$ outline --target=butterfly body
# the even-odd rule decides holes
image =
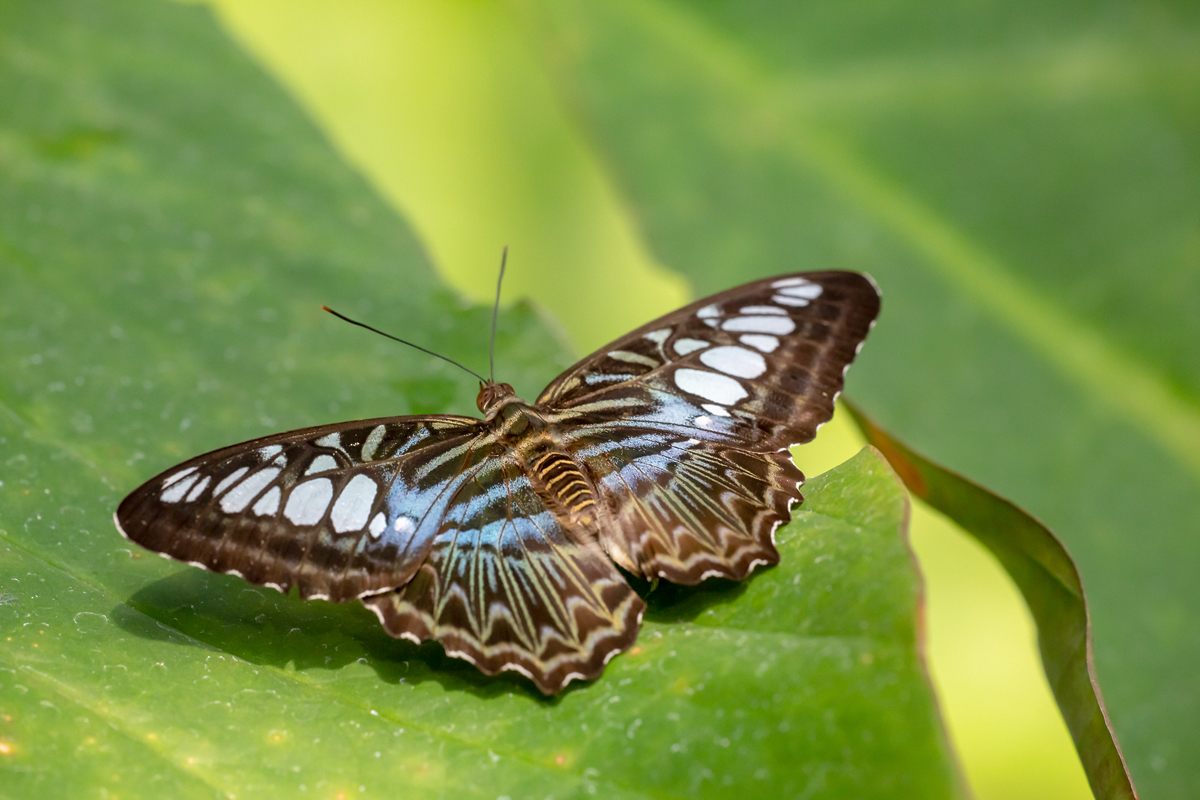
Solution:
[[[573,680],[595,678],[613,656],[633,645],[645,605],[620,572],[691,585],[713,576],[741,581],[757,566],[778,563],[773,531],[788,520],[804,477],[791,461],[787,446],[807,441],[831,414],[842,377],[878,312],[878,294],[870,280],[854,273],[805,273],[758,281],[692,304],[623,336],[562,374],[532,403],[519,399],[508,384],[484,382],[477,401],[484,418],[442,415],[385,418],[322,426],[266,437],[197,457],[145,483],[117,508],[117,526],[128,538],[170,557],[285,591],[295,584],[302,597],[343,601],[357,598],[378,615],[388,633],[417,642],[432,638],[489,674],[515,669],[551,695]]]

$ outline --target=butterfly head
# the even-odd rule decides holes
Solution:
[[[515,392],[512,386],[506,383],[499,383],[488,381],[480,383],[480,389],[477,399],[477,405],[481,413],[487,414],[488,410],[507,398],[515,397]]]

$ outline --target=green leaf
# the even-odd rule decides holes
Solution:
[[[1194,577],[1200,562],[1200,377],[1196,299],[1200,294],[1200,21],[1195,4],[875,4],[821,7],[787,3],[575,2],[526,4],[531,33],[580,121],[627,195],[658,260],[686,273],[704,294],[756,276],[803,268],[869,270],[883,287],[881,321],[849,379],[849,392],[882,423],[932,458],[993,488],[1047,522],[1075,557],[1093,609],[1096,671],[1135,781],[1149,797],[1191,797],[1200,774],[1200,694],[1195,676],[1200,644],[1186,621],[1200,617]]]
[[[872,445],[880,449],[911,493],[955,521],[997,558],[1021,591],[1037,623],[1039,649],[1052,688],[1069,727],[1096,796],[1106,798],[1133,798],[1137,797],[1105,712],[1093,664],[1091,624],[1077,569],[1060,542],[1046,527],[1011,503],[952,472],[929,462],[881,429],[853,405],[847,405],[855,421]]]
[[[0,105],[0,329],[5,355],[0,366],[0,786],[16,796],[225,797],[497,797],[724,797],[729,796],[958,797],[961,793],[918,650],[920,584],[904,541],[908,501],[890,470],[873,450],[809,483],[807,503],[777,536],[784,563],[740,584],[656,591],[637,647],[611,663],[602,679],[548,701],[518,676],[486,677],[436,647],[390,639],[361,606],[307,602],[153,557],[121,540],[110,519],[117,501],[141,480],[196,452],[274,431],[335,420],[430,410],[469,412],[475,381],[439,362],[392,346],[320,313],[320,303],[422,333],[422,343],[472,364],[486,352],[489,308],[466,305],[439,286],[406,227],[336,155],[295,107],[219,30],[203,8],[136,0],[100,4],[60,0],[0,9],[0,86],[13,102]],[[505,311],[496,348],[508,378],[528,397],[563,367],[567,353],[527,305]]]

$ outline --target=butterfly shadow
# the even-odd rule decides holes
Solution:
[[[678,585],[663,581],[651,582],[625,573],[626,578],[647,604],[644,621],[663,624],[694,622],[708,611],[737,601],[748,588],[748,581],[739,582],[718,578],[711,578],[693,586]]]
[[[575,681],[556,697],[545,697],[526,679],[511,671],[488,677],[463,660],[447,656],[439,644],[427,641],[419,645],[392,637],[382,630],[375,616],[357,602],[337,603],[301,600],[294,592],[286,595],[261,587],[248,585],[239,578],[190,569],[181,571],[145,586],[112,611],[111,618],[126,631],[143,638],[226,653],[253,664],[285,671],[341,670],[359,662],[369,665],[386,684],[418,684],[432,679],[449,691],[465,692],[483,699],[513,693],[553,705],[570,693],[584,688],[589,684]],[[708,610],[735,601],[746,590],[746,584],[714,578],[692,587],[660,582],[656,585],[626,574],[626,578],[647,602],[645,621],[666,624],[694,621]]]
[[[125,631],[139,637],[225,653],[253,664],[285,671],[343,670],[357,662],[370,666],[386,684],[418,684],[432,679],[449,691],[465,692],[483,698],[512,693],[551,703],[557,699],[545,697],[528,681],[512,672],[486,677],[467,662],[446,655],[440,645],[430,641],[419,645],[392,637],[382,630],[375,616],[358,602],[338,603],[302,600],[294,593],[284,595],[270,589],[248,585],[239,578],[194,570],[184,570],[149,584],[112,610],[110,617]]]

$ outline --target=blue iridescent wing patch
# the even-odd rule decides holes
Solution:
[[[468,660],[488,675],[512,669],[533,680],[544,693],[554,694],[572,680],[594,678],[609,659],[634,644],[645,605],[608,558],[579,528],[570,533],[538,487],[536,467],[504,454],[478,465],[444,517],[429,555],[414,577],[396,591],[363,599],[390,633],[418,642],[430,638],[440,642],[448,654]]]
[[[391,635],[419,642],[431,638],[488,674],[516,670],[549,695],[573,681],[597,678],[611,658],[634,644],[645,605],[619,571],[691,585],[713,576],[741,580],[759,565],[778,563],[773,531],[788,520],[803,478],[786,449],[809,440],[831,415],[847,369],[879,312],[879,295],[871,280],[855,273],[826,272],[780,276],[740,286],[675,311],[603,347],[555,379],[533,405],[518,399],[507,384],[484,384],[477,400],[484,419],[448,415],[386,418],[324,426],[270,436],[196,457],[153,478],[126,498],[115,513],[118,529],[131,540],[169,557],[285,591],[296,585],[302,598],[363,601]]]
[[[407,583],[426,557],[455,486],[470,478],[459,468],[466,454],[478,454],[487,433],[479,421],[464,416],[385,418],[318,427],[270,436],[193,458],[144,484],[121,503],[116,514],[117,527],[130,539],[164,555],[286,592],[294,585],[302,598],[342,602]]]

